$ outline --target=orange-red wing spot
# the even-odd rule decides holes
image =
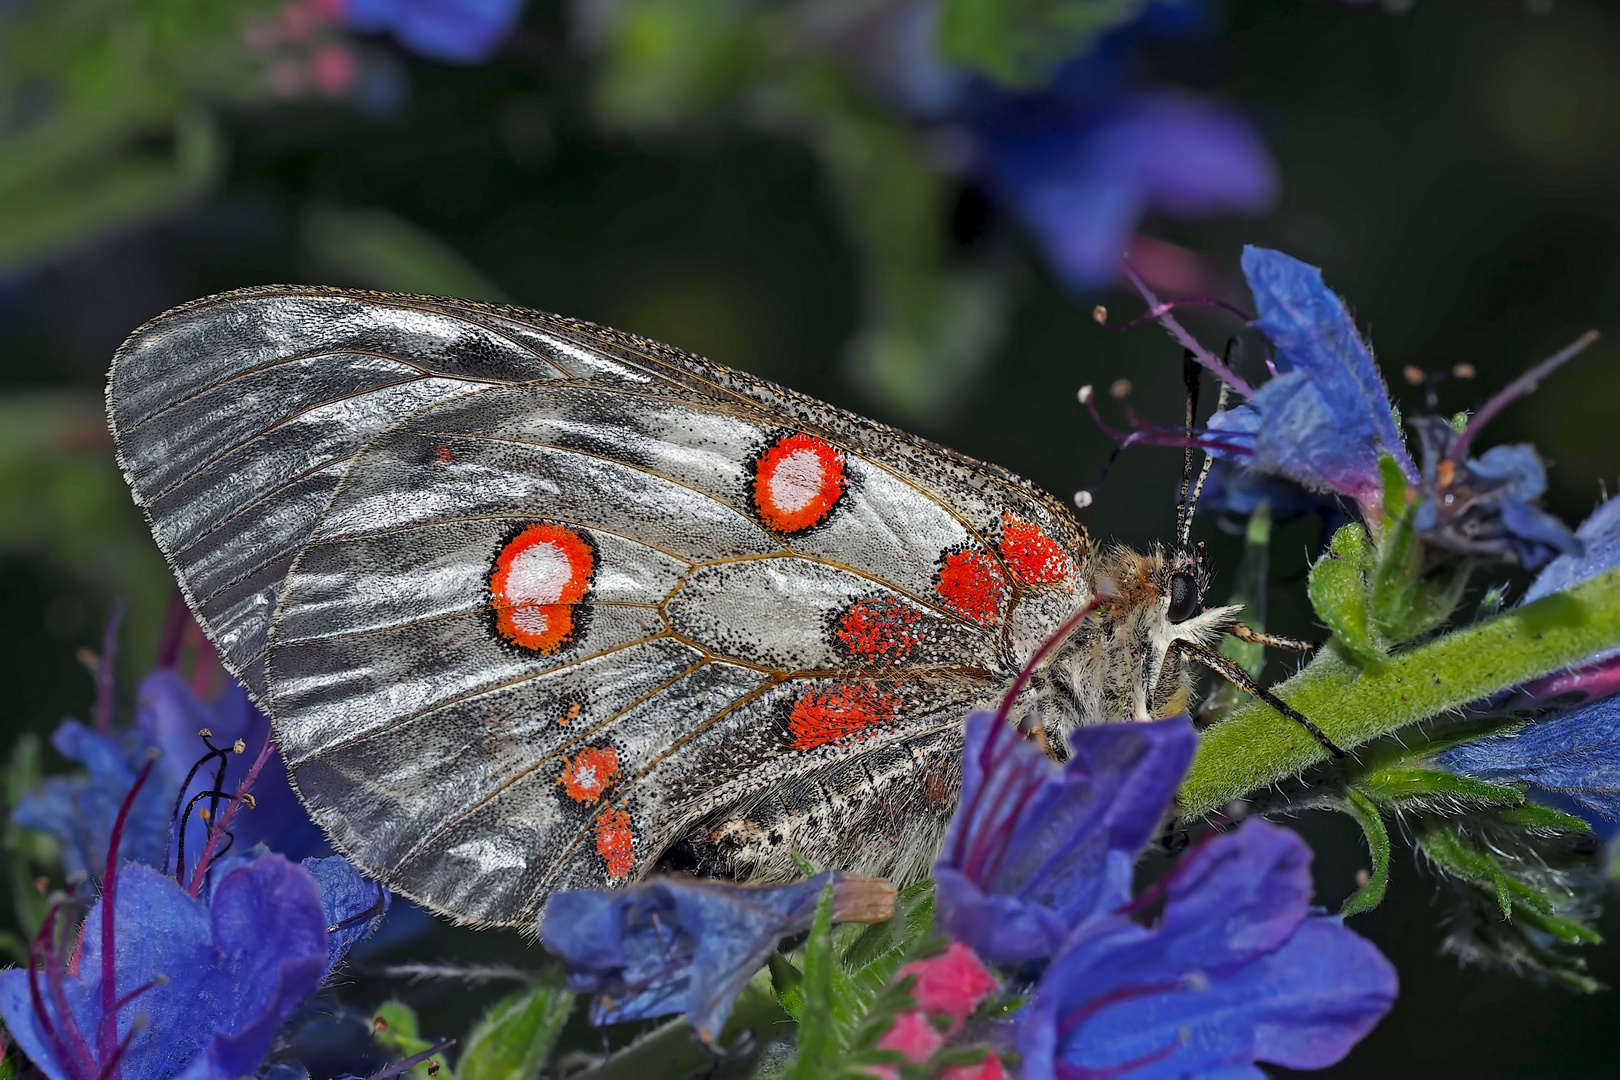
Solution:
[[[1047,584],[1062,580],[1072,573],[1071,561],[1057,542],[1032,523],[1009,512],[1002,512],[1002,535],[998,545],[1001,554],[1015,578],[1025,584]]]
[[[893,693],[872,685],[857,683],[840,683],[806,690],[793,705],[789,721],[795,750],[808,750],[861,732],[877,724],[892,723],[899,712],[899,700]]]
[[[875,663],[894,664],[905,662],[922,642],[921,613],[891,596],[874,596],[854,602],[839,619],[835,633],[848,649],[862,659]]]
[[[617,776],[619,767],[617,751],[611,747],[594,748],[585,746],[571,761],[565,760],[565,767],[558,782],[569,796],[577,801],[594,805]]]
[[[800,532],[824,521],[845,490],[845,467],[842,453],[824,440],[804,433],[781,437],[756,460],[753,490],[755,504],[762,519],[771,528],[784,533]]]
[[[987,552],[975,547],[946,553],[940,561],[935,588],[948,607],[959,615],[981,625],[989,626],[995,623],[1007,586],[1003,575]]]
[[[514,644],[549,656],[572,638],[576,623],[574,606],[586,597],[595,564],[595,553],[590,543],[575,530],[553,522],[529,524],[503,546],[490,575],[488,584],[498,634]]]
[[[622,808],[606,810],[598,819],[596,825],[596,851],[605,861],[607,874],[612,879],[623,879],[629,875],[635,864],[634,838],[630,816]]]

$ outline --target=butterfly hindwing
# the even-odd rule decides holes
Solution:
[[[677,855],[700,869],[754,876],[791,872],[788,850],[884,870],[917,860],[950,809],[962,711],[992,697],[1074,604],[1084,535],[1051,500],[1004,472],[649,341],[535,313],[450,301],[295,288],[252,290],[191,305],[142,328],[120,352],[108,397],[129,482],[223,657],[268,707],[295,782],[314,816],[357,864],[433,907],[476,922],[527,922],[554,889],[626,881]]]

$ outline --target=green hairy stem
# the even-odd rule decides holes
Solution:
[[[1565,667],[1620,644],[1620,569],[1611,570],[1562,592],[1500,614],[1395,655],[1382,662],[1363,662],[1337,640],[1322,649],[1310,665],[1275,689],[1277,695],[1319,725],[1336,744],[1347,749]],[[1184,817],[1197,818],[1327,760],[1329,754],[1299,726],[1257,700],[1240,707],[1204,734],[1194,763],[1177,797]]]

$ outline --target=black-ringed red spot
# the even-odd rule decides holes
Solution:
[[[766,525],[779,532],[791,534],[811,528],[825,520],[844,493],[846,480],[843,453],[825,441],[804,432],[782,436],[757,458],[754,467],[753,495],[756,508]]]
[[[525,526],[503,545],[488,578],[488,585],[496,632],[509,643],[543,655],[553,654],[573,639],[579,623],[575,607],[588,593],[596,558],[594,547],[578,531],[557,523],[539,522]]]
[[[890,595],[878,595],[859,600],[851,604],[837,620],[835,635],[854,656],[865,663],[894,665],[906,662],[923,643],[922,613],[915,608]]]

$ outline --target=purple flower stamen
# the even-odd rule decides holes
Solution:
[[[1235,391],[1246,396],[1252,396],[1255,392],[1254,388],[1211,353],[1177,321],[1167,309],[1159,312],[1156,318],[1182,346],[1192,352],[1203,366],[1225,382]],[[1142,295],[1152,311],[1158,311],[1163,305],[1145,282],[1126,261],[1124,267],[1127,277]]]
[[[429,1048],[402,1060],[380,1071],[370,1075],[366,1080],[387,1080],[400,1075],[456,1044],[456,1038],[445,1038]],[[430,1066],[430,1074],[434,1071]]]
[[[28,969],[28,982],[32,1007],[43,1033],[50,1042],[57,1059],[65,1068],[74,1069],[78,1077],[87,1078],[94,1074],[94,1062],[89,1048],[68,1006],[62,982],[62,974],[54,946],[58,916],[67,901],[63,898],[52,903],[30,947]],[[57,1027],[46,1004],[38,982],[43,971],[52,1006],[63,1022],[61,1030]]]
[[[1130,406],[1127,395],[1116,396],[1122,411],[1134,429],[1128,432],[1115,429],[1104,420],[1096,404],[1096,395],[1091,385],[1080,388],[1079,399],[1100,431],[1120,444],[1120,448],[1134,444],[1182,447],[1191,446],[1244,457],[1252,452],[1250,433],[1156,424],[1145,419]]]
[[[219,845],[237,809],[247,801],[249,791],[275,749],[273,739],[267,737],[263,746],[235,794],[226,805],[213,824],[187,890],[192,897],[199,895],[208,869],[219,850]]]
[[[113,709],[115,660],[118,634],[124,610],[124,601],[115,600],[104,629],[101,653],[95,669],[97,696],[94,723],[96,732],[104,735],[110,733]]]
[[[1486,424],[1509,403],[1534,391],[1542,380],[1597,341],[1601,334],[1594,328],[1557,353],[1536,365],[1514,380],[1486,402],[1470,419],[1462,434],[1456,441],[1447,457],[1454,467],[1461,463],[1472,440]]]
[[[1167,313],[1182,306],[1197,305],[1215,307],[1238,317],[1246,324],[1252,322],[1254,317],[1236,306],[1212,297],[1188,297],[1158,303],[1142,315],[1123,323],[1109,323],[1106,306],[1098,305],[1093,309],[1093,320],[1104,329],[1117,332],[1133,329],[1157,320]]]
[[[101,923],[101,990],[103,1014],[97,1032],[98,1056],[110,1071],[110,1080],[118,1080],[120,1073],[117,1063],[121,1055],[116,1032],[118,1005],[115,981],[115,933],[117,866],[120,842],[134,800],[153,770],[156,758],[150,757],[137,776],[116,817],[110,836],[103,879],[103,913]]]

